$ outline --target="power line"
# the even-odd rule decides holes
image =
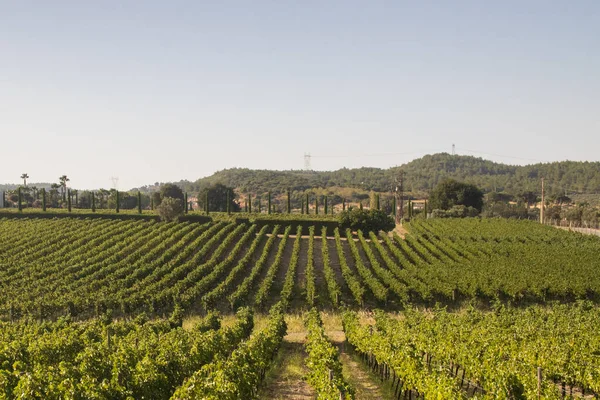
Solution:
[[[538,162],[542,163],[547,161],[544,160],[529,158],[514,156],[509,156],[483,152],[472,150],[465,149],[461,148],[456,149],[465,152],[491,156],[504,158],[515,159]]]
[[[435,152],[439,152],[439,149],[432,150],[428,150],[407,152],[382,153],[360,154],[331,155],[313,155],[312,158],[349,158],[370,157],[381,157],[388,156],[409,155],[420,154],[424,153]]]

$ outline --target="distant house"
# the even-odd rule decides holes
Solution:
[[[190,207],[191,210],[197,209],[201,208],[199,207],[198,198],[194,196],[191,197],[188,197],[188,203]]]
[[[425,199],[422,199],[418,200],[411,200],[411,202],[413,205],[413,209],[418,210],[422,210],[424,209],[426,200]]]

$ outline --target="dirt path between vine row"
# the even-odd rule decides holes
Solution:
[[[306,340],[306,332],[301,330],[302,324],[301,316],[291,316],[285,319],[288,324],[288,333],[284,338],[282,345],[273,363],[273,366],[267,375],[259,394],[259,399],[270,400],[290,399],[295,400],[313,400],[316,396],[314,389],[303,379],[309,371],[305,365],[306,353],[304,347]]]
[[[392,232],[395,232],[403,239],[405,238],[406,234],[408,234],[408,232],[403,225],[399,224],[398,223],[393,231],[389,233],[390,237],[392,234]]]
[[[354,353],[345,342],[345,336],[343,330],[334,330],[326,332],[330,339],[338,348],[340,362],[342,363],[342,371],[347,380],[356,391],[355,398],[362,400],[379,400],[389,398],[380,386],[380,382],[375,379],[368,369],[368,367],[361,362],[359,356]]]
[[[306,353],[304,348],[307,333],[303,325],[302,314],[288,314],[285,319],[288,326],[288,332],[274,361],[273,366],[267,375],[259,393],[259,398],[263,400],[281,399],[304,400],[313,400],[317,397],[314,390],[304,379],[308,371],[305,365]],[[327,335],[334,345],[338,348],[340,360],[342,364],[344,377],[356,391],[355,399],[366,400],[378,400],[391,398],[387,389],[380,387],[379,381],[362,362],[359,357],[350,348],[346,348],[344,333],[341,329],[341,320],[339,314],[323,313],[322,316]]]

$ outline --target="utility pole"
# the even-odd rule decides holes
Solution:
[[[404,171],[401,170],[399,174],[400,174],[399,178],[400,192],[400,221],[403,221],[404,215],[404,206],[403,208],[404,202],[403,203],[404,192],[403,185]]]
[[[396,224],[401,222],[403,218],[404,209],[403,208],[403,185],[404,171],[400,170],[398,178],[396,178],[396,196],[399,201],[399,208],[395,210],[394,209]]]
[[[540,223],[543,224],[544,224],[544,212],[545,198],[544,183],[544,179],[542,176],[541,180],[542,190],[541,199],[540,218]]]

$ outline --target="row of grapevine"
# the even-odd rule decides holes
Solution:
[[[253,241],[245,256],[241,259],[235,267],[231,269],[226,278],[220,281],[214,289],[202,296],[201,300],[207,310],[208,309],[213,308],[217,300],[221,299],[227,292],[232,284],[245,269],[251,261],[260,244],[265,236],[269,226],[265,226],[260,231]],[[277,225],[272,232],[272,238],[276,237],[277,232],[279,228]]]
[[[335,234],[336,249],[340,265],[341,272],[346,284],[351,292],[355,300],[361,307],[364,303],[364,295],[366,290],[350,268],[347,262],[343,247],[339,230],[335,230],[334,234]]]
[[[0,396],[7,399],[25,398],[30,399],[83,399],[100,398],[121,399],[138,398],[169,399],[177,387],[196,371],[218,359],[226,358],[245,339],[249,336],[253,328],[253,314],[247,309],[241,309],[237,315],[237,320],[233,325],[221,328],[214,315],[210,315],[190,330],[182,330],[175,321],[145,321],[143,317],[130,321],[111,322],[106,318],[84,322],[73,322],[68,319],[62,319],[54,323],[32,324],[0,324],[0,336],[4,345],[0,349]]]
[[[298,265],[300,253],[300,248],[302,239],[301,235],[302,231],[302,227],[298,226],[296,234],[296,238],[294,242],[293,247],[292,253],[287,272],[286,273],[281,294],[281,301],[285,308],[287,308],[290,302],[294,287],[295,282],[296,270]]]
[[[278,272],[286,270],[282,295],[289,301],[296,285],[306,284],[305,301],[310,305],[316,302],[337,306],[341,293],[360,305],[378,303],[393,306],[414,302],[434,303],[477,298],[490,302],[499,299],[526,303],[552,300],[597,299],[600,294],[600,277],[596,272],[600,240],[526,222],[433,220],[411,221],[405,240],[397,235],[345,232],[343,239],[338,229],[332,242],[326,237],[327,229],[322,229],[320,243],[315,243],[316,229],[310,230],[308,239],[300,237],[303,227],[296,228],[296,239],[289,241],[290,227],[279,240],[281,228],[270,225],[212,222],[203,224],[190,222],[174,223],[134,220],[123,221],[95,219],[83,220],[66,218],[59,220],[0,219],[0,277],[2,284],[0,295],[0,316],[15,318],[28,314],[41,318],[54,317],[66,313],[82,317],[107,309],[117,310],[126,315],[135,311],[169,311],[177,304],[193,306],[200,302],[207,308],[223,308],[225,298],[233,308],[244,304],[245,299],[256,285],[253,301],[258,308],[264,306],[272,295],[271,288]],[[306,281],[298,282],[296,278],[298,261],[307,256]],[[327,295],[317,296],[321,288]]]
[[[350,399],[354,398],[353,394],[353,390],[345,380],[342,374],[342,367],[338,357],[338,351],[329,341],[325,334],[322,321],[319,313],[315,307],[305,317],[305,324],[307,331],[307,338],[306,345],[307,357],[305,361],[309,371],[307,378],[308,383],[315,389],[318,399],[329,400],[338,400],[342,398]]]
[[[373,271],[390,290],[403,302],[408,301],[408,290],[407,286],[396,278],[390,270],[382,267],[377,258],[370,245],[366,240],[362,232],[358,231],[359,240]]]
[[[389,290],[375,277],[370,269],[365,266],[360,255],[359,250],[353,239],[352,232],[347,228],[346,233],[347,242],[351,252],[358,274],[361,276],[365,283],[371,290],[376,299],[382,302],[386,302],[388,298],[388,294]]]
[[[309,230],[308,248],[307,255],[307,263],[305,272],[306,286],[306,298],[307,302],[311,307],[315,305],[316,287],[316,275],[314,261],[314,235],[315,231],[314,226],[311,226]]]
[[[402,395],[412,397],[413,393],[427,398],[450,399],[459,399],[464,397],[451,377],[444,371],[429,368],[421,353],[412,351],[410,345],[410,333],[403,337],[403,342],[393,340],[387,333],[375,329],[369,325],[361,325],[358,315],[354,312],[347,311],[343,316],[343,325],[347,340],[371,367],[379,372],[383,378],[391,379],[398,398]]]
[[[328,245],[327,233],[327,229],[323,227],[321,232],[322,240],[321,244],[322,248],[323,270],[328,291],[330,299],[334,307],[337,307],[339,304],[339,297],[341,293],[341,290],[336,280],[335,273],[330,261]]]
[[[243,300],[248,294],[257,278],[267,261],[269,253],[274,244],[280,229],[278,224],[273,231],[265,246],[260,258],[254,265],[251,270],[249,275],[244,279],[240,285],[238,285],[236,290],[227,297],[232,309],[235,309]],[[291,226],[288,226],[285,231],[283,236],[286,238],[291,230]],[[266,276],[265,281],[274,279]],[[282,258],[278,250],[279,259]],[[285,248],[285,242],[283,246]]]
[[[377,313],[376,320],[377,331],[388,338],[396,348],[412,348],[414,352],[421,355],[429,370],[442,371],[453,379],[456,386],[464,392],[477,393],[479,397],[492,399],[517,397],[534,398],[540,395],[548,400],[578,393],[582,396],[599,393],[600,361],[592,349],[598,348],[599,310],[587,303],[571,305],[553,305],[549,307],[533,307],[522,309],[499,307],[493,312],[476,311],[472,309],[465,313],[451,313],[441,309],[426,313],[412,309],[405,310],[400,320],[382,312]],[[541,380],[537,373],[538,367],[542,373]]]
[[[256,398],[257,391],[274,357],[280,346],[286,331],[286,325],[282,305],[279,303],[271,309],[267,326],[234,350],[230,357],[217,359],[213,363],[205,365],[186,380],[173,394],[172,399],[182,400],[187,399],[216,399],[227,400],[250,399]]]
[[[275,279],[275,277],[282,264],[283,254],[285,250],[291,230],[291,226],[288,226],[285,231],[280,243],[274,260],[268,269],[265,277],[261,283],[254,298],[254,303],[256,307],[262,307],[268,299],[271,287]]]

